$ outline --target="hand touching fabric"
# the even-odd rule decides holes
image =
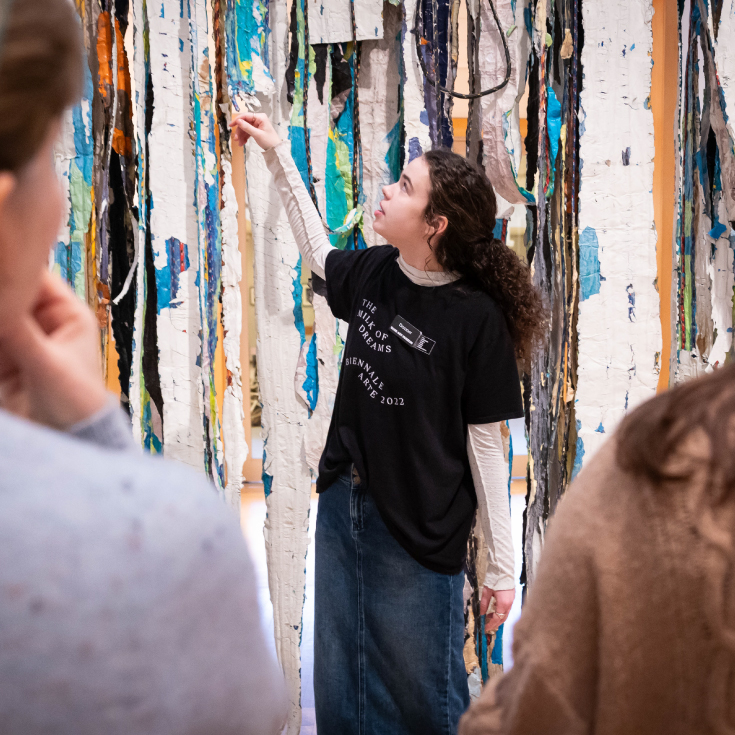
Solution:
[[[274,147],[280,143],[280,138],[265,114],[259,113],[243,112],[238,115],[230,122],[230,126],[234,141],[244,146],[251,137],[264,151]]]
[[[38,299],[32,313],[20,318],[15,326],[0,337],[0,408],[33,421],[62,430],[88,418],[105,406],[108,396],[102,375],[99,340],[99,330],[92,313],[63,281],[50,273],[45,273]]]

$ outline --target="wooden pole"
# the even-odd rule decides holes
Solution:
[[[675,198],[678,80],[679,56],[677,3],[666,0],[653,0],[654,14],[652,22],[653,44],[653,61],[651,95],[651,107],[654,119],[654,133],[655,145],[653,190],[655,223],[657,234],[658,289],[660,298],[660,315],[662,338],[661,368],[658,385],[659,392],[669,388],[673,328],[672,313],[672,281],[675,209]]]

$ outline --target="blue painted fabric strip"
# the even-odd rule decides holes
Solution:
[[[580,299],[583,301],[600,292],[601,278],[599,256],[599,243],[596,232],[593,228],[588,226],[582,232],[579,237],[580,277]]]

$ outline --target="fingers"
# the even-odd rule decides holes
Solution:
[[[255,113],[248,111],[244,111],[234,116],[228,126],[232,128],[238,124],[238,121],[242,120],[256,127],[261,127],[263,122],[267,121],[267,116],[262,113]]]
[[[493,590],[487,587],[483,587],[480,603],[480,615],[485,615],[487,611],[491,601],[493,597]]]
[[[60,278],[48,272],[44,278],[38,300],[33,315],[35,319],[46,334],[50,334],[62,326],[74,322],[81,323],[91,318],[91,313],[86,305],[79,299],[71,288]]]
[[[34,317],[27,315],[19,319],[17,328],[8,334],[4,343],[11,352],[16,363],[20,365],[33,364],[40,359],[43,341],[46,336]]]
[[[263,150],[274,147],[280,143],[280,138],[265,114],[259,113],[244,112],[239,114],[229,123],[233,131],[232,135],[235,141],[242,145],[252,137]]]
[[[0,384],[18,375],[19,371],[16,363],[12,358],[7,349],[0,343]]]
[[[486,633],[492,633],[498,630],[501,625],[508,621],[508,613],[493,612],[485,616],[485,629]]]
[[[241,118],[237,120],[235,124],[237,128],[248,136],[256,135],[259,131],[259,127]]]
[[[251,137],[254,137],[253,134],[258,132],[257,129],[244,120],[240,119],[234,121],[233,138],[239,145],[244,146]]]
[[[493,613],[485,617],[485,633],[490,634],[496,632],[504,621]]]
[[[247,111],[235,115],[228,126],[232,129],[233,137],[238,144],[244,145],[253,133],[261,129],[267,122],[267,116],[261,113],[254,113]]]
[[[480,615],[485,614],[485,629],[487,633],[493,633],[506,621],[512,607],[515,596],[515,590],[494,590],[484,586],[480,604]],[[492,611],[488,612],[491,600],[494,600],[494,605]]]

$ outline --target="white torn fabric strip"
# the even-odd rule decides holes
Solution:
[[[479,37],[479,55],[480,89],[484,90],[497,87],[507,76],[507,62],[501,33],[505,35],[510,53],[511,73],[507,84],[499,91],[481,98],[484,168],[497,194],[510,204],[528,204],[533,202],[533,197],[518,186],[516,176],[520,168],[523,145],[520,129],[519,102],[524,93],[531,42],[523,15],[529,11],[529,0],[496,0],[495,6],[500,24],[500,31],[487,2],[480,3],[481,26],[482,32]]]
[[[735,110],[735,45],[733,41],[735,37],[735,0],[724,0],[721,6],[719,27],[716,42],[714,42],[715,50],[715,57],[719,81],[722,89],[726,107],[730,111]],[[735,139],[731,118],[727,123],[731,136]]]
[[[417,0],[405,0],[403,4],[402,44],[404,81],[403,88],[403,106],[405,138],[405,159],[406,163],[430,150],[432,146],[429,125],[428,114],[425,108],[424,93],[424,78],[416,52],[415,39],[413,31]]]
[[[206,0],[190,0],[189,5],[192,52],[191,74],[192,86],[192,98],[200,103],[193,108],[199,117],[194,126],[196,142],[196,195],[194,199],[197,208],[198,226],[197,246],[199,258],[199,271],[198,288],[201,331],[200,336],[200,357],[203,418],[207,427],[204,438],[210,465],[208,469],[215,486],[224,497],[224,453],[219,412],[215,392],[215,355],[210,352],[210,345],[217,343],[220,314],[216,303],[212,297],[212,291],[217,291],[217,297],[221,296],[221,284],[216,282],[215,270],[210,267],[210,253],[216,253],[221,246],[221,222],[218,209],[210,208],[210,191],[220,195],[219,152],[216,148],[213,68],[209,61],[210,42],[208,10],[212,5]]]
[[[264,440],[263,470],[267,493],[266,500],[268,512],[264,531],[268,566],[269,587],[274,610],[274,630],[276,650],[287,683],[291,705],[288,724],[288,735],[297,735],[300,728],[300,652],[311,485],[311,477],[304,455],[304,433],[309,413],[294,391],[294,379],[301,348],[300,335],[294,322],[294,283],[299,256],[291,231],[261,153],[250,142],[246,151],[248,180],[258,184],[248,186],[254,253],[258,374],[262,405],[262,429]],[[274,70],[275,79],[284,78]]]
[[[311,0],[308,4],[309,34],[310,45],[332,43],[345,43],[353,40],[353,33],[351,17],[351,2],[354,2],[356,37],[358,41],[383,39],[383,0]]]
[[[150,67],[155,102],[149,142],[149,175],[152,204],[150,215],[151,240],[158,285],[158,310],[157,323],[160,381],[163,404],[164,453],[167,458],[178,460],[200,471],[204,468],[203,403],[200,360],[201,344],[200,340],[201,320],[198,288],[199,260],[197,211],[194,205],[195,153],[189,132],[193,122],[190,31],[188,23],[182,23],[178,4],[161,6],[148,4]]]
[[[726,235],[717,239],[712,245],[712,252],[707,261],[707,272],[711,285],[711,317],[713,325],[712,333],[716,335],[707,360],[709,369],[723,366],[732,346],[733,306],[733,296],[735,284],[733,273],[733,251],[730,241]],[[721,223],[729,232],[729,221]],[[704,243],[712,242],[712,238],[707,238]]]
[[[733,236],[730,223],[721,215],[719,224],[724,228],[723,235],[714,242],[714,253],[708,264],[708,271],[712,285],[712,319],[716,337],[708,358],[709,366],[724,365],[726,357],[732,347],[733,339],[733,245],[727,235]],[[727,122],[727,128],[730,138],[735,139],[735,133],[732,123],[732,115],[735,108],[735,34],[735,0],[724,0],[720,12],[719,29],[714,33],[711,3],[708,7],[710,16],[708,21],[713,42],[717,77],[722,90]],[[714,208],[716,212],[724,212],[719,200]]]
[[[363,235],[368,246],[385,244],[385,240],[373,231],[374,212],[383,198],[382,187],[393,183],[399,158],[400,146],[400,93],[401,89],[400,68],[401,47],[399,37],[402,21],[402,9],[386,4],[384,14],[385,36],[383,40],[363,42],[359,93],[362,154]]]
[[[314,312],[313,335],[303,343],[299,363],[304,368],[297,370],[295,378],[296,390],[307,406],[311,406],[311,399],[307,392],[307,367],[317,368],[315,378],[318,391],[316,404],[310,414],[305,428],[304,447],[306,462],[314,476],[318,475],[318,465],[326,440],[336,396],[341,356],[337,341],[338,324],[327,304],[325,298],[314,290],[314,279],[312,278],[312,304]],[[331,63],[327,63],[321,91],[315,74],[309,75],[308,117],[313,174],[312,180],[322,216],[326,217],[327,209],[326,184],[327,153],[329,144],[330,118]],[[324,229],[314,218],[310,226],[316,228],[317,233],[322,233],[322,247],[330,245]],[[316,366],[308,365],[313,340],[316,342]],[[324,269],[323,261],[319,270],[311,273],[319,278]],[[308,258],[303,258],[304,264],[312,270]],[[363,59],[365,46],[373,42],[363,43]],[[306,192],[305,188],[301,186],[301,196]],[[311,390],[316,389],[312,382]]]
[[[240,352],[243,307],[240,286],[242,278],[242,259],[239,245],[237,216],[238,208],[235,190],[232,181],[232,167],[229,160],[223,160],[222,165],[224,177],[223,192],[223,206],[221,210],[222,240],[222,311],[223,317],[225,365],[227,372],[227,384],[224,395],[222,424],[227,478],[224,497],[227,503],[238,515],[240,510],[240,493],[243,481],[243,468],[248,452],[244,428],[245,417]]]
[[[139,219],[135,234],[137,241],[137,250],[140,254],[145,252],[147,218],[145,214],[147,207],[146,197],[141,195],[140,181],[142,173],[147,167],[145,131],[146,95],[139,92],[146,86],[146,49],[144,31],[146,23],[144,0],[133,0],[131,4],[132,20],[128,27],[125,42],[129,59],[133,59],[131,78],[131,99],[133,103],[133,121],[135,133],[135,148],[138,158],[138,179],[136,183],[134,204],[137,209]],[[144,434],[142,357],[145,309],[145,267],[141,266],[136,269],[136,298],[133,331],[133,346],[129,397],[131,412],[133,436],[138,446],[142,446]]]
[[[308,411],[294,389],[294,380],[301,349],[301,337],[294,320],[294,283],[300,256],[274,181],[256,144],[251,140],[246,146],[246,168],[254,253],[254,278],[256,309],[258,374],[262,404],[262,428],[264,440],[263,477],[266,489],[267,516],[264,530],[270,592],[274,615],[274,634],[276,651],[288,688],[290,707],[286,733],[299,735],[301,720],[301,667],[300,654],[311,487],[311,474],[305,460],[304,440]],[[258,94],[258,101],[283,140],[287,139],[291,108],[287,98],[286,78],[290,7],[287,3],[270,3],[270,69],[277,88],[273,95]]]
[[[339,364],[341,356],[337,344],[338,324],[327,303],[327,299],[315,292],[313,296],[314,318],[314,330],[317,343],[318,381],[319,394],[317,403],[314,411],[309,419],[305,439],[305,454],[307,463],[314,476],[318,475],[319,462],[325,446],[336,397],[339,377]]]
[[[711,5],[707,6],[707,12],[700,25],[703,38],[711,40],[713,45],[712,68],[705,57],[699,39],[695,43],[696,61],[689,59],[689,27],[693,10],[699,5],[698,0],[687,0],[681,14],[681,38],[685,39],[681,46],[680,73],[680,101],[687,95],[687,71],[696,63],[699,73],[697,88],[699,107],[703,112],[707,110],[706,96],[709,91],[710,102],[709,121],[715,134],[720,152],[718,162],[721,167],[722,190],[711,193],[712,201],[707,201],[701,182],[695,174],[693,197],[697,213],[692,222],[692,238],[695,243],[692,271],[694,278],[694,308],[698,339],[691,350],[678,349],[672,378],[678,382],[695,377],[724,364],[732,345],[733,307],[733,236],[727,208],[732,209],[732,192],[727,193],[728,165],[731,171],[733,128],[731,118],[735,103],[735,52],[731,42],[735,34],[735,1],[724,0],[720,13],[719,29],[715,29]],[[686,155],[692,155],[679,145],[679,164],[677,172],[677,188],[681,194],[682,173]],[[711,92],[719,86],[721,95]],[[715,221],[710,218],[713,211],[716,215]]]
[[[652,187],[654,146],[653,117],[647,101],[651,92],[652,0],[633,0],[625,3],[592,3],[583,5],[585,40],[582,61],[586,77],[581,96],[580,184],[579,213],[580,276],[578,385],[575,405],[578,422],[577,465],[589,459],[630,409],[654,395],[658,384],[661,337]]]

